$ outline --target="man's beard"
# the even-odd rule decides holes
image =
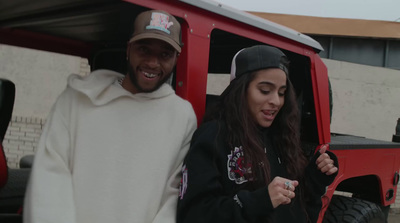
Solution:
[[[169,78],[171,74],[165,76],[161,79],[158,82],[152,89],[144,89],[139,85],[138,80],[138,76],[131,65],[131,64],[128,63],[128,72],[129,78],[131,82],[138,91],[138,92],[142,92],[147,93],[152,92],[160,88]]]

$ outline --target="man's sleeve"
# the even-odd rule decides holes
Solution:
[[[161,204],[159,211],[153,221],[153,223],[176,223],[176,217],[177,199],[179,192],[179,184],[181,180],[181,170],[183,161],[189,149],[193,133],[197,126],[197,120],[194,112],[190,104],[190,109],[188,121],[186,127],[185,135],[183,139],[182,145],[172,169],[174,170],[170,175],[166,184],[162,199]]]
[[[73,198],[73,193],[70,168],[69,169],[70,136],[66,124],[65,119],[58,110],[56,104],[52,110],[46,123],[36,152],[26,194],[24,204],[23,218],[25,223],[34,223],[59,222],[72,223],[76,222],[75,209]]]

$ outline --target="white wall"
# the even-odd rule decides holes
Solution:
[[[331,82],[333,93],[333,106],[331,132],[334,132],[361,136],[369,138],[391,141],[394,133],[397,121],[400,116],[400,71],[391,69],[363,65],[324,59],[324,61],[328,68],[328,75]]]
[[[74,73],[79,74],[80,70],[81,58],[59,54],[46,52],[35,50],[16,47],[0,44],[0,78],[5,78],[14,82],[16,86],[16,95],[13,116],[34,117],[43,118],[47,117],[48,112],[58,96],[66,85],[66,79],[69,74]]]

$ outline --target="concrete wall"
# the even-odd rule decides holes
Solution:
[[[331,83],[333,91],[333,107],[331,129],[332,132],[342,133],[382,140],[391,141],[394,133],[397,121],[400,116],[400,71],[391,69],[362,65],[325,59],[324,61],[328,68],[328,73]]]
[[[0,44],[0,56],[1,60],[0,67],[0,77],[9,79],[15,83],[16,87],[16,96],[13,115],[16,116],[27,117],[46,118],[48,112],[58,96],[66,85],[66,78],[72,73],[80,74],[81,70],[81,58],[59,54],[40,51],[9,46]]]
[[[331,83],[333,94],[333,107],[331,127],[331,132],[341,133],[366,137],[380,140],[391,141],[394,133],[398,118],[400,118],[400,71],[391,69],[369,66],[337,61],[333,60],[323,59],[328,69],[328,75]],[[395,203],[391,205],[391,213],[400,213],[400,193],[397,194]]]

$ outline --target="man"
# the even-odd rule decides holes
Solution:
[[[125,77],[118,73],[106,70],[97,70],[84,79],[76,75],[69,76],[67,88],[60,96],[51,111],[38,146],[25,201],[24,214],[24,222],[44,223],[49,222],[87,223],[134,222],[142,223],[175,222],[176,205],[180,178],[179,173],[182,161],[187,151],[192,134],[196,126],[196,118],[190,103],[177,96],[169,85],[165,83],[170,76],[177,61],[182,46],[180,25],[176,19],[166,12],[153,10],[140,13],[135,21],[135,30],[127,48],[128,73]]]

